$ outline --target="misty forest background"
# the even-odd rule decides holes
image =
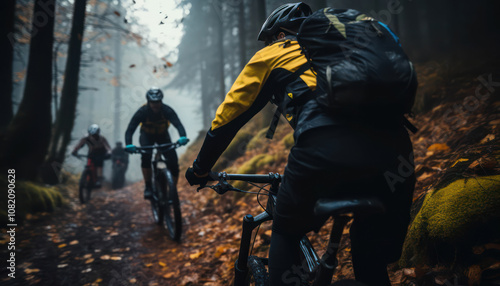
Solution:
[[[98,123],[112,146],[117,141],[123,141],[124,132],[131,116],[145,102],[144,93],[152,85],[161,87],[166,95],[165,102],[174,108],[187,129],[190,138],[194,139],[208,127],[217,107],[244,65],[264,43],[256,41],[258,32],[270,11],[288,1],[264,0],[242,0],[220,1],[184,0],[174,1],[182,15],[175,24],[182,27],[183,35],[177,49],[161,49],[158,39],[150,37],[146,26],[140,24],[133,11],[144,9],[138,0],[5,0],[3,4],[1,19],[2,58],[0,79],[2,84],[0,119],[0,161],[3,168],[15,168],[19,179],[41,180],[47,183],[58,183],[58,172],[62,167],[73,172],[80,171],[84,163],[68,156],[76,141],[85,135],[88,124]],[[388,24],[400,37],[403,47],[413,61],[418,64],[438,60],[450,62],[473,60],[498,46],[498,29],[500,20],[496,15],[496,1],[413,1],[379,0],[371,1],[351,0],[335,1],[306,1],[315,10],[327,6],[359,9]],[[422,112],[431,108],[438,98],[427,98],[420,92],[415,112]],[[132,180],[139,180],[138,156],[134,157],[127,177]],[[158,15],[158,25],[163,25],[171,10],[151,11]],[[161,56],[150,47],[160,46]],[[174,141],[178,135],[175,130],[170,130]],[[136,131],[133,143],[138,143]]]

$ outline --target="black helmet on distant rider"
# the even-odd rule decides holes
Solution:
[[[146,96],[148,102],[157,102],[162,101],[163,97],[163,93],[159,88],[155,87],[152,87],[147,91]]]

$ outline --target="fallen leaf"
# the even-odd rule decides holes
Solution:
[[[85,264],[89,264],[93,262],[94,260],[94,258],[89,258],[91,259],[87,259],[85,262]]]
[[[79,241],[78,240],[74,240],[69,243],[71,245],[75,245],[79,243]]]
[[[23,271],[27,274],[36,273],[37,273],[41,270],[37,269],[30,269],[28,268]]]
[[[64,268],[68,266],[68,264],[60,264],[56,266],[59,268]]]
[[[495,139],[495,135],[494,134],[490,134],[488,135],[480,141],[480,144],[482,144],[486,143]]]
[[[166,263],[165,263],[161,261],[158,263],[161,267],[166,267]]]
[[[173,277],[177,274],[175,272],[172,272],[168,273],[164,275],[163,274],[163,278],[164,278],[168,279]]]
[[[83,259],[87,259],[92,257],[92,254],[87,254],[83,256]]]
[[[199,251],[195,253],[189,255],[190,259],[196,259],[200,257],[204,252],[202,249],[201,251]]]
[[[443,143],[436,143],[434,144],[433,144],[426,149],[429,151],[446,151],[450,149],[450,148],[447,144]]]
[[[109,260],[110,258],[110,256],[108,255],[104,255],[99,258],[102,260]]]
[[[62,244],[58,245],[58,248],[63,248],[67,246],[67,244]]]
[[[111,260],[119,261],[117,260],[122,260],[122,257],[117,256],[113,256],[112,255]]]
[[[133,284],[137,282],[137,279],[135,278],[133,278],[129,280],[130,281],[128,282]]]
[[[467,158],[461,158],[457,160],[451,167],[453,167],[458,163],[468,161],[470,160]]]

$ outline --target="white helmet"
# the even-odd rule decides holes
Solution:
[[[93,124],[88,127],[88,131],[89,135],[99,135],[100,131],[100,129],[98,125],[97,124]]]

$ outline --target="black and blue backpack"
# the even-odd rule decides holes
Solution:
[[[410,114],[414,101],[418,84],[414,66],[403,50],[398,38],[387,25],[354,9],[344,9],[324,8],[313,13],[303,21],[297,35],[297,40],[309,62],[290,75],[291,80],[296,78],[311,67],[317,78],[317,92],[313,98],[325,109],[335,117],[379,124],[403,124],[414,133],[418,130],[406,119],[405,115]],[[299,105],[311,100],[310,95],[303,98],[297,98],[290,104]],[[272,139],[272,134],[278,122],[271,124],[267,137]]]

